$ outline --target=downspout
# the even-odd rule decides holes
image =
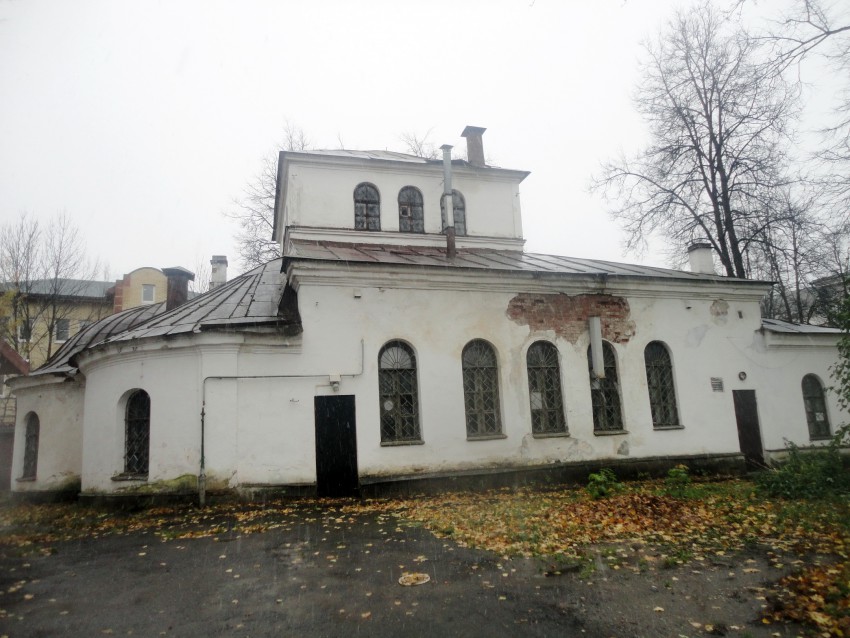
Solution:
[[[452,145],[446,144],[440,147],[443,153],[444,189],[443,196],[446,213],[446,227],[444,230],[446,236],[447,256],[450,260],[455,258],[456,254],[453,201],[451,155]]]
[[[361,338],[361,366],[359,372],[338,375],[318,374],[259,375],[211,375],[204,378],[202,382],[202,409],[200,415],[201,436],[200,445],[200,460],[198,480],[198,498],[200,507],[205,507],[206,503],[205,443],[206,387],[207,380],[234,380],[304,378],[320,378],[333,376],[354,378],[362,375],[364,371],[365,357],[365,349],[364,340]]]

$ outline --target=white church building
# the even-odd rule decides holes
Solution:
[[[789,441],[819,445],[846,419],[827,387],[839,331],[761,319],[759,302],[771,284],[715,275],[709,245],[692,246],[690,271],[684,271],[524,252],[519,189],[528,173],[485,165],[481,128],[466,127],[469,160],[430,160],[387,151],[308,151],[279,153],[274,237],[281,242],[284,257],[232,279],[183,304],[189,272],[171,268],[169,302],[125,310],[92,325],[65,344],[44,367],[12,382],[18,403],[11,488],[19,494],[71,492],[85,496],[198,493],[271,489],[346,495],[384,484],[420,486],[422,480],[564,472],[571,468],[686,463],[736,467],[770,461]]]

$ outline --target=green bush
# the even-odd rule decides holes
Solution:
[[[664,493],[668,496],[676,498],[684,498],[690,495],[691,489],[691,478],[689,473],[689,469],[685,464],[680,464],[668,470],[664,483]]]
[[[836,431],[827,446],[815,449],[801,450],[794,442],[787,442],[788,457],[779,467],[765,471],[757,477],[757,482],[760,489],[770,496],[793,499],[815,499],[824,498],[850,490],[850,473],[844,466],[841,456],[841,448],[850,444],[850,426],[844,426]]]
[[[586,490],[594,500],[604,498],[614,493],[622,487],[615,474],[610,468],[604,468],[596,473],[591,473],[588,477],[588,484]]]

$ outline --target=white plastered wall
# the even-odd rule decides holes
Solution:
[[[60,377],[46,377],[19,380],[15,388],[17,408],[12,469],[12,491],[19,492],[58,491],[77,487],[82,471],[82,444],[84,381],[78,378],[71,380]],[[23,472],[27,417],[34,412],[39,418],[39,441],[36,476],[34,480],[20,480]]]
[[[289,166],[286,185],[285,218],[287,226],[307,226],[354,229],[354,189],[359,183],[368,182],[377,187],[381,201],[381,229],[385,231],[399,231],[398,194],[404,186],[416,186],[423,194],[425,232],[435,234],[442,232],[440,202],[443,191],[443,177],[440,167],[395,167],[391,165],[336,166],[330,171],[328,166],[293,162]],[[462,193],[465,199],[467,231],[469,235],[514,238],[522,238],[519,183],[516,178],[500,177],[491,173],[478,174],[470,170],[456,170],[453,175],[453,189]]]

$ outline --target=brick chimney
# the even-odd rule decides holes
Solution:
[[[462,133],[462,137],[467,138],[467,159],[470,164],[477,167],[486,167],[484,154],[482,137],[487,128],[471,126],[466,126]]]
[[[210,262],[211,266],[211,273],[209,286],[209,290],[212,290],[221,286],[227,281],[227,271],[228,261],[225,255],[213,255]]]
[[[170,310],[184,304],[188,298],[188,282],[194,280],[195,274],[181,267],[173,267],[171,268],[163,268],[162,271],[167,277],[167,287],[166,310]]]

